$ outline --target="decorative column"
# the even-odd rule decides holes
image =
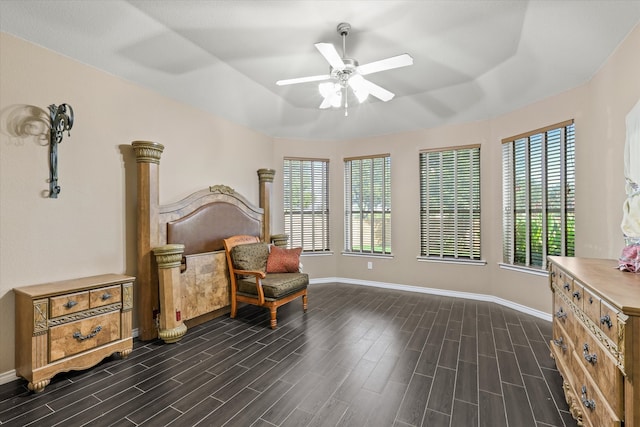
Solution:
[[[271,169],[260,169],[257,171],[259,178],[259,206],[263,209],[264,213],[262,236],[264,242],[270,242],[270,204],[273,181],[275,174],[275,170]]]
[[[153,249],[158,268],[159,284],[159,297],[162,310],[159,314],[159,320],[158,337],[167,343],[174,343],[180,340],[188,330],[182,319],[182,315],[180,283],[180,268],[185,246],[182,244],[168,244]]]
[[[158,281],[157,272],[152,263],[151,249],[159,245],[158,215],[159,207],[159,165],[164,146],[158,143],[143,141],[133,141],[132,145],[135,153],[137,165],[137,259],[137,279],[138,291],[136,300],[137,304],[139,335],[141,340],[150,340],[156,338],[157,332],[155,321],[155,316],[159,311]]]

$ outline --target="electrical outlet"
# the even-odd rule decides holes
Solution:
[[[367,268],[370,270],[373,269],[373,264],[370,260],[367,264]]]

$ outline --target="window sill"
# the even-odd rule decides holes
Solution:
[[[304,251],[299,255],[302,257],[308,257],[323,256],[327,256],[334,255],[333,251],[319,251],[313,252],[315,251],[305,252]]]
[[[523,273],[547,277],[548,275],[548,271],[537,268],[528,267],[508,264],[502,263],[498,263],[500,269],[502,269],[515,271]]]
[[[368,253],[346,252],[345,252],[340,253],[344,256],[360,257],[375,258],[393,259],[394,258],[393,254],[380,254]]]
[[[444,263],[451,264],[476,265],[483,266],[487,264],[486,260],[472,260],[466,259],[446,258],[428,257],[418,256],[417,259],[420,262]]]

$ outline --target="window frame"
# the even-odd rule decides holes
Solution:
[[[481,257],[481,144],[466,145],[427,149],[419,151],[420,245],[420,254],[417,259],[442,262],[476,263],[485,264]],[[464,163],[468,161],[467,170],[460,170]],[[454,232],[446,238],[444,237],[452,228]],[[435,217],[439,217],[440,221],[431,221]],[[453,200],[446,195],[453,193]],[[459,206],[466,206],[463,211]],[[466,203],[459,203],[463,199]],[[460,238],[466,234],[467,238]]]
[[[385,256],[392,256],[391,237],[391,157],[389,153],[375,155],[344,158],[344,177],[345,181],[344,206],[345,210],[344,225],[344,249],[343,254],[350,255]],[[373,218],[368,227],[364,227],[367,215]],[[366,188],[365,176],[368,172],[370,185]],[[357,225],[354,220],[354,215],[358,220]],[[376,238],[380,240],[380,244],[376,244]],[[357,209],[353,209],[355,200]],[[366,168],[370,161],[370,169]],[[378,225],[380,230],[375,230]],[[373,205],[379,204],[377,208]]]
[[[329,186],[329,171],[330,163],[329,159],[292,157],[283,157],[283,213],[284,231],[289,237],[286,247],[303,247],[303,254],[326,253],[330,252],[330,209]],[[295,187],[298,187],[300,204],[293,204]],[[297,185],[293,185],[294,163],[297,167],[296,181]],[[299,226],[295,226],[294,215],[299,215]],[[304,200],[310,201],[310,205],[306,208]]]
[[[502,139],[503,254],[501,267],[532,272],[547,272],[547,255],[574,256],[575,250],[575,125],[572,119],[507,138]],[[532,237],[533,226],[540,227],[534,232],[540,234],[540,240]],[[540,144],[539,153],[532,151],[532,144]],[[531,178],[533,172],[540,183],[539,188],[535,188],[535,179]],[[558,222],[559,217],[560,227],[550,227],[550,223]],[[517,186],[518,179],[522,180],[524,175],[524,185]],[[523,165],[517,166],[517,158],[522,158]],[[518,233],[525,233],[524,241],[518,237]],[[532,248],[533,244],[537,245],[540,249]],[[550,247],[550,243],[561,248]],[[541,219],[532,219],[535,215]],[[524,261],[517,261],[524,256]],[[550,144],[558,144],[557,148]],[[524,217],[524,227],[521,225]]]

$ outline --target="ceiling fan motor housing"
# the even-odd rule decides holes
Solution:
[[[344,69],[340,70],[330,67],[330,72],[331,76],[338,80],[341,84],[346,85],[347,82],[351,75],[355,73],[358,66],[357,60],[349,58],[341,58],[345,66]]]
[[[351,25],[348,23],[339,23],[337,27],[337,31],[341,36],[345,36],[349,34],[349,32],[351,29]]]

